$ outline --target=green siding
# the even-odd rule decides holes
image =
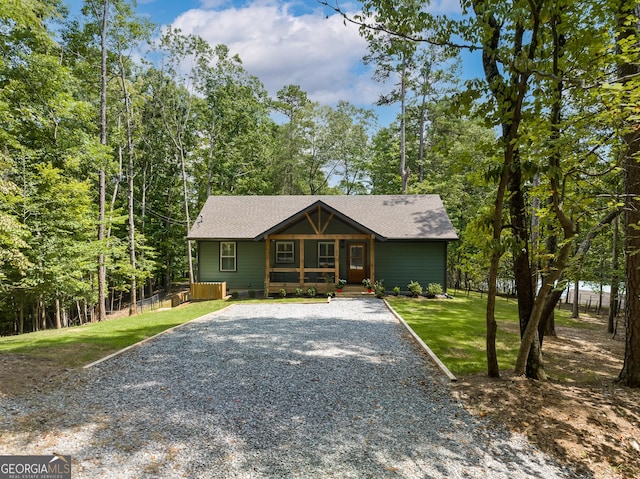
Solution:
[[[384,279],[385,288],[390,291],[397,285],[405,292],[410,281],[417,281],[425,288],[430,283],[439,283],[446,289],[446,242],[390,242],[376,242],[375,249],[375,279]],[[198,280],[204,282],[226,281],[228,289],[244,290],[249,289],[261,290],[264,286],[265,268],[265,242],[237,241],[237,272],[219,272],[219,241],[200,241],[199,246],[199,271]],[[307,267],[317,267],[317,241],[305,241],[305,258]],[[346,277],[346,242],[341,242],[343,246],[340,250],[340,276]],[[295,241],[295,264],[277,265],[284,267],[296,267],[299,259],[299,243]],[[273,260],[274,247],[271,244]]]
[[[429,283],[438,283],[446,290],[446,242],[377,242],[375,256],[376,260],[375,271],[375,279],[383,279],[386,290],[391,291],[395,286],[399,286],[403,291],[407,291],[407,284],[411,281],[418,281],[425,289]]]
[[[221,272],[219,266],[219,241],[200,241],[199,246],[199,282],[217,282],[226,281],[228,289],[251,289],[262,290],[264,286],[265,270],[265,247],[264,242],[242,241],[237,241],[237,272]]]

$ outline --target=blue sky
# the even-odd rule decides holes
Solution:
[[[366,53],[366,42],[359,36],[357,26],[345,23],[341,17],[314,0],[137,0],[137,12],[160,26],[173,25],[187,34],[197,34],[213,45],[222,43],[228,46],[232,54],[238,54],[247,70],[261,80],[272,96],[283,86],[291,84],[299,85],[313,101],[334,105],[341,99],[361,107],[372,108],[380,95],[389,91],[392,86],[374,82],[371,78],[371,71],[363,65],[361,59]],[[457,13],[460,9],[458,0],[436,0],[431,2],[431,10],[440,13]],[[396,107],[376,108],[382,125],[388,124],[396,114]],[[340,2],[341,7],[352,14],[358,11],[358,2]],[[78,12],[83,0],[66,0],[72,12]]]

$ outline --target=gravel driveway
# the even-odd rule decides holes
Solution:
[[[80,373],[74,372],[62,389],[44,394],[35,394],[25,401],[0,400],[3,454],[45,454],[56,452],[73,456],[73,478],[498,478],[561,478],[576,477],[530,447],[526,441],[490,427],[469,416],[449,394],[449,386],[380,300],[370,299],[339,299],[327,304],[295,304],[289,303],[239,304],[200,319]],[[17,423],[34,431],[29,434],[15,433]]]

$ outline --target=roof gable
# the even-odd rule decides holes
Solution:
[[[334,208],[328,205],[323,200],[317,200],[291,217],[263,232],[259,237],[265,237],[268,235],[276,233],[293,223],[299,221],[307,221],[307,216],[309,216],[309,220],[311,223],[311,219],[309,215],[322,211],[326,214],[327,213],[350,225],[363,233],[376,235],[376,233],[365,226],[358,223]],[[323,225],[314,226],[314,228],[320,229]]]
[[[319,206],[324,208],[343,220],[368,233],[376,235],[380,240],[456,240],[457,236],[438,195],[367,195],[337,196],[323,195],[321,196],[211,196],[207,200],[188,235],[188,239],[245,239],[260,240],[268,234],[280,229],[301,216]]]

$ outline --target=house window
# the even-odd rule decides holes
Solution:
[[[220,271],[236,271],[236,242],[220,242]]]
[[[318,267],[335,267],[335,242],[318,242]]]
[[[294,263],[294,243],[291,241],[277,241],[276,244],[276,263]]]

